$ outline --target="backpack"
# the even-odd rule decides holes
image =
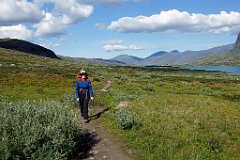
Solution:
[[[79,93],[83,90],[81,89],[80,86],[81,79],[78,79],[79,91]],[[88,85],[91,85],[91,83],[89,79],[87,77],[86,82]],[[90,90],[86,89],[87,92]]]
[[[82,77],[80,74],[80,72],[78,72],[77,77],[78,81],[80,81]]]

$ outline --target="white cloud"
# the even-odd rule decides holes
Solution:
[[[82,0],[83,3],[90,4],[124,4],[122,3],[129,1],[127,0]]]
[[[107,44],[103,46],[104,50],[108,52],[119,51],[134,50],[144,50],[145,48],[141,46],[133,45],[128,45],[130,46],[125,45],[115,44]]]
[[[106,44],[121,44],[125,41],[121,39],[112,39],[114,40],[109,40],[104,43]]]
[[[105,29],[106,25],[105,27],[105,24],[100,23],[96,23],[95,26],[97,29],[101,30]]]
[[[51,13],[46,13],[46,15],[44,19],[39,23],[34,25],[34,26],[36,29],[36,33],[35,33],[37,37],[42,37],[53,36],[63,34],[68,25],[69,24],[65,22],[64,18],[58,17],[53,16]]]
[[[40,45],[47,48],[50,47],[50,48],[53,47],[60,47],[62,45],[58,43],[48,42],[50,43],[44,43]]]
[[[92,14],[94,9],[93,5],[98,4],[120,4],[131,1],[134,2],[137,0],[67,0],[69,1],[63,0],[0,0],[0,27],[5,30],[12,30],[19,29],[19,26],[21,26],[21,34],[26,33],[26,36],[20,35],[15,35],[8,33],[1,33],[1,35],[13,37],[21,37],[29,39],[33,36],[40,38],[45,38],[59,35],[64,34],[69,26],[80,22],[84,19],[88,17]],[[105,29],[106,27],[105,25],[100,23],[96,23],[95,27],[99,29]],[[29,28],[25,27],[28,26]]]
[[[125,45],[123,44],[124,40],[120,39],[114,39],[106,41],[104,46],[103,47],[104,50],[108,52],[119,51],[134,50],[145,50],[145,48],[141,46],[137,45]]]
[[[115,45],[107,44],[103,46],[104,50],[108,52],[117,51],[123,51],[128,50],[128,47],[127,46],[119,45]]]
[[[28,0],[20,0],[22,1],[16,0],[1,0],[0,3],[0,25],[15,25],[21,23],[33,23],[38,22],[43,18],[44,14],[37,6],[32,3],[27,1]]]
[[[184,32],[204,32],[204,31],[216,33],[221,33],[225,32],[232,33],[239,32],[240,28],[240,12],[233,12],[226,13],[228,12],[223,11],[218,14],[207,14],[209,15],[201,14],[190,14],[187,12],[181,12],[177,10],[169,10],[167,11],[162,11],[158,14],[150,16],[124,17],[112,22],[107,28],[110,30],[129,33],[130,32],[136,33],[139,32],[167,32],[171,31]]]
[[[34,25],[37,31],[36,30],[36,35],[42,37],[46,37],[50,36],[63,34],[68,26],[79,22],[91,15],[93,11],[93,7],[94,6],[81,4],[75,0],[68,0],[67,4],[65,0],[36,0],[35,3],[39,5],[42,5],[46,3],[50,3],[54,4],[54,7],[52,12],[50,13],[46,13],[45,16],[40,23]]]
[[[94,4],[92,5],[97,4],[105,4],[110,5],[108,4],[113,5],[120,5],[127,2],[135,2],[133,3],[146,2],[150,0],[82,0],[80,1],[86,4]]]
[[[93,10],[93,5],[87,5],[82,3],[77,0],[68,0],[67,2],[64,0],[30,0],[32,1],[26,0],[0,0],[0,24],[6,31],[8,27],[11,31],[13,28],[13,26],[19,25],[22,27],[27,25],[32,27],[32,32],[36,32],[33,34],[31,33],[32,36],[43,37],[47,37],[59,35],[64,34],[66,30],[70,25],[78,23],[92,14]],[[45,6],[51,4],[53,8],[49,11]],[[29,37],[29,32],[21,32],[28,34],[24,37]],[[4,35],[9,35],[9,33],[4,33]],[[13,36],[13,34],[10,35]]]
[[[54,13],[55,11],[57,16],[58,15],[60,14],[60,17],[62,17],[66,16],[68,18],[68,22],[66,20],[66,23],[73,23],[77,23],[85,18],[89,17],[92,14],[93,10],[93,6],[89,5],[85,5],[80,3],[76,0],[68,0],[66,4],[66,0],[51,0],[55,5]],[[62,16],[61,14],[62,12]]]
[[[129,45],[128,48],[130,50],[145,50],[145,48],[141,46],[133,45]]]
[[[6,26],[0,26],[0,38],[14,38],[19,39],[30,40],[32,37],[32,31],[27,28],[26,26],[19,24],[20,25]]]

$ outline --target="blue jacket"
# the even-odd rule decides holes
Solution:
[[[76,97],[79,98],[79,92],[81,92],[86,93],[84,92],[89,91],[91,97],[94,97],[94,95],[91,82],[88,78],[86,81],[85,81],[81,79],[82,80],[77,80],[76,83]]]

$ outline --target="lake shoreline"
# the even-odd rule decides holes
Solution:
[[[212,71],[223,72],[228,74],[239,75],[240,75],[240,66],[186,66],[182,67],[179,68],[183,69],[194,70],[209,71],[207,72]]]

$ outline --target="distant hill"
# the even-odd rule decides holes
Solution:
[[[152,60],[146,60],[142,62],[142,64],[147,65],[182,65],[191,61],[192,61],[211,55],[222,54],[232,49],[233,48],[233,44],[228,44],[230,45],[225,45],[208,49],[207,50],[195,51],[176,52],[170,52],[161,56],[156,57]]]
[[[234,44],[234,48],[232,50],[228,51],[223,54],[219,55],[209,56],[199,59],[195,61],[189,62],[188,65],[221,65],[240,65],[240,34],[239,32],[236,42]]]
[[[122,62],[128,64],[139,64],[143,59],[139,57],[128,55],[120,55],[116,57],[111,59],[112,60],[119,61],[117,62]]]
[[[156,57],[161,56],[169,52],[161,51],[160,51],[158,52],[157,52],[145,58],[146,59],[144,60],[149,59]]]
[[[143,62],[141,61],[153,59],[156,57],[166,54],[168,52],[162,51],[158,51],[160,52],[157,52],[145,58],[141,58],[136,56],[128,55],[120,55],[113,58],[110,60],[114,60],[128,64],[140,64]]]
[[[148,65],[183,65],[192,61],[193,61],[212,55],[220,55],[225,53],[233,49],[234,48],[234,44],[227,44],[229,45],[225,45],[212,48],[206,50],[196,51],[190,51],[180,52],[176,50],[174,50],[170,52],[160,51],[153,54],[145,58],[141,58],[133,56],[127,55],[121,55],[114,58],[112,59],[115,60],[129,64]]]
[[[191,62],[190,62],[186,65],[199,66],[217,66],[222,65],[233,66],[240,65],[240,50],[233,50],[224,54],[212,56],[205,57],[201,59]]]
[[[94,64],[98,64],[113,65],[125,65],[125,63],[119,61],[113,60],[104,59],[98,58],[79,58],[81,57],[77,58],[73,57],[59,56],[60,58],[64,60],[73,61],[85,63]]]
[[[34,44],[30,42],[22,40],[14,39],[0,39],[0,48],[2,48],[9,49],[26,53],[35,55],[42,56],[46,57],[59,59],[54,52],[46,48],[36,44]]]

